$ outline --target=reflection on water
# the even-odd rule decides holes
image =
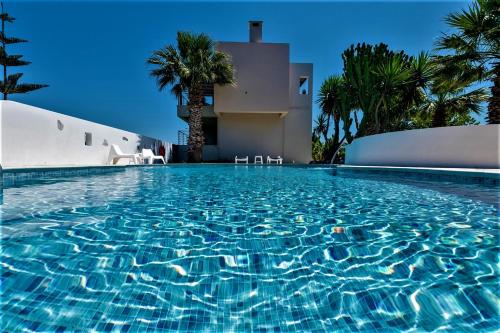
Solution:
[[[176,330],[183,331],[311,331],[358,330],[371,331],[430,330],[496,330],[498,322],[498,210],[485,197],[498,194],[498,187],[431,182],[421,183],[334,176],[331,171],[318,168],[199,166],[133,169],[111,174],[69,178],[5,188],[3,194],[1,247],[2,329],[6,331],[32,330],[37,331],[75,330],[118,331]],[[480,198],[450,190],[481,192]]]

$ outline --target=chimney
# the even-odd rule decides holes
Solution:
[[[263,21],[249,21],[249,26],[250,42],[254,43],[258,43],[262,42],[262,29]]]

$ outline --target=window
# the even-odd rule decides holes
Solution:
[[[305,76],[303,76],[299,78],[299,94],[304,95],[309,95],[309,78]]]
[[[203,97],[203,105],[206,106],[213,106],[214,104],[214,100],[213,96],[209,95],[207,95]]]
[[[88,146],[92,146],[92,133],[86,132],[85,133],[85,145]]]
[[[125,137],[122,137],[123,142],[124,141],[128,141],[128,138],[124,136]]]

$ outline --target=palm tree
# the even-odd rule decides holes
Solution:
[[[422,52],[417,56],[411,58],[409,69],[412,75],[403,88],[399,98],[395,100],[392,106],[394,109],[391,115],[390,123],[386,130],[393,131],[405,130],[413,128],[412,120],[414,119],[415,113],[420,111],[420,107],[427,99],[426,91],[428,87],[435,75],[434,64],[431,57],[428,53]]]
[[[320,115],[324,120],[324,124],[325,132],[324,137],[325,141],[324,150],[324,158],[330,162],[346,137],[350,143],[352,139],[349,129],[352,123],[350,116],[354,108],[353,98],[350,93],[350,89],[343,75],[330,75],[321,85],[317,100],[317,102],[321,108],[322,112]],[[334,130],[331,138],[327,137],[331,117],[333,120]],[[342,119],[343,124],[344,136],[340,140],[340,123]]]
[[[323,112],[319,114],[318,115],[315,121],[315,126],[313,132],[314,136],[319,140],[322,135],[326,143],[328,139],[327,134],[328,136],[328,130],[327,119],[326,115]]]
[[[428,98],[428,101],[424,103],[423,110],[425,114],[432,115],[431,127],[442,127],[452,125],[454,121],[458,117],[464,119],[470,116],[471,113],[476,114],[480,113],[481,108],[480,104],[488,99],[487,91],[483,88],[476,89],[465,93],[465,88],[467,84],[461,86],[455,83],[447,83],[447,87],[441,82],[431,87],[431,94]]]
[[[334,128],[334,145],[336,141],[338,144],[339,134],[339,128],[340,116],[339,111],[336,105],[336,101],[339,88],[340,90],[341,77],[332,75],[328,77],[322,84],[319,91],[317,101],[321,109],[322,113],[326,118],[326,133],[328,133],[330,124],[330,120],[333,116]],[[325,142],[327,139],[326,134],[325,136]]]
[[[23,55],[16,55],[8,54],[6,49],[8,45],[27,42],[27,40],[10,36],[6,36],[6,28],[5,23],[13,23],[16,19],[4,11],[3,1],[0,4],[1,9],[0,18],[1,22],[0,41],[0,66],[3,67],[3,79],[0,83],[0,92],[3,96],[4,101],[8,99],[8,95],[12,94],[25,93],[49,86],[45,84],[40,84],[20,83],[19,81],[23,74],[24,73],[16,73],[8,75],[7,71],[8,67],[16,67],[29,65],[31,63],[22,59]]]
[[[375,129],[375,133],[380,133],[381,127],[381,116],[385,116],[389,118],[388,114],[382,115],[383,110],[387,113],[395,108],[392,108],[394,102],[398,102],[402,98],[398,98],[412,79],[412,72],[408,65],[408,61],[403,54],[396,54],[389,57],[386,61],[379,65],[375,72],[378,78],[379,92],[379,96],[374,111]],[[390,122],[384,122],[388,124]]]
[[[171,92],[180,99],[182,95],[187,90],[189,115],[188,158],[189,162],[201,162],[204,140],[202,128],[203,86],[216,84],[220,85],[235,84],[233,68],[228,54],[215,50],[215,44],[206,34],[194,34],[187,32],[177,32],[177,47],[170,45],[153,52],[152,56],[147,60],[148,64],[155,66],[151,71],[151,75],[155,77],[160,91],[164,90],[167,86],[171,86]]]
[[[445,35],[438,41],[437,46],[439,50],[451,50],[453,54],[436,57],[441,66],[439,75],[446,77],[448,81],[476,81],[493,80],[489,102],[487,119],[490,124],[500,124],[500,6],[498,0],[477,0],[466,9],[459,13],[452,13],[446,17],[446,22],[452,27],[456,29],[455,33]]]

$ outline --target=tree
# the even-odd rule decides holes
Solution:
[[[186,90],[188,94],[189,123],[188,149],[188,161],[193,162],[201,162],[204,141],[202,127],[203,86],[216,84],[221,85],[234,84],[233,66],[228,55],[220,51],[216,51],[214,42],[205,34],[194,34],[187,32],[177,32],[177,47],[170,45],[153,52],[152,56],[147,60],[148,64],[155,66],[151,71],[151,75],[155,78],[160,91],[164,90],[167,86],[171,86],[171,93],[180,98]]]
[[[313,130],[313,133],[315,137],[319,140],[322,135],[325,141],[325,143],[328,139],[328,126],[327,121],[328,123],[327,116],[322,111],[317,117],[315,121],[315,126]]]
[[[429,55],[422,53],[416,57],[411,57],[403,52],[392,52],[386,44],[378,44],[374,46],[365,43],[352,46],[343,52],[344,70],[344,76],[354,103],[353,108],[361,110],[364,115],[359,125],[355,117],[357,137],[397,130],[404,129],[409,118],[409,111],[412,106],[423,102],[424,90],[432,75]]]
[[[12,23],[16,20],[4,11],[3,1],[2,3],[0,3],[1,8],[0,21],[1,19],[0,48],[0,63],[3,67],[3,81],[0,82],[0,90],[3,95],[3,99],[7,100],[9,94],[21,93],[25,93],[42,88],[46,87],[49,85],[41,84],[36,84],[18,83],[23,74],[19,73],[8,75],[7,70],[8,67],[15,67],[29,65],[30,62],[21,59],[23,55],[8,55],[6,49],[7,45],[27,42],[27,40],[14,37],[7,37],[5,31],[5,22]]]
[[[312,140],[312,157],[315,162],[322,162],[324,161],[323,154],[323,145],[318,136],[314,134],[313,133]]]
[[[411,121],[415,113],[419,111],[419,107],[427,100],[427,90],[433,79],[435,74],[434,65],[429,55],[422,51],[417,57],[410,57],[408,66],[411,76],[401,88],[401,92],[397,93],[390,107],[391,111],[387,113],[388,118],[385,121],[384,131],[397,131],[411,129]]]
[[[344,77],[340,75],[331,75],[322,84],[318,95],[317,102],[322,110],[316,122],[316,130],[323,129],[323,136],[325,142],[323,146],[323,154],[324,160],[329,161],[333,158],[345,139],[348,138],[349,143],[352,138],[349,129],[352,123],[350,119],[350,115],[354,108],[353,100],[350,94],[350,89]],[[330,118],[333,122],[334,127],[332,136],[328,137]],[[340,125],[342,119],[344,126],[344,137],[340,140]]]
[[[486,101],[488,97],[487,91],[483,88],[481,88],[466,92],[464,86],[457,85],[456,83],[448,83],[446,86],[441,83],[431,88],[431,93],[423,106],[422,110],[431,117],[430,127],[441,127],[474,123],[470,115],[471,113],[478,114],[481,109],[481,103]]]
[[[336,149],[339,141],[339,135],[340,113],[337,104],[337,96],[338,92],[341,87],[342,80],[340,76],[336,76],[332,75],[327,78],[322,84],[319,91],[317,102],[321,108],[322,115],[327,118],[326,125],[326,129],[324,137],[326,143],[328,140],[327,136],[329,129],[331,118],[333,118],[334,129],[333,134],[332,141],[330,145],[332,149]],[[327,153],[326,156],[331,155]]]
[[[352,90],[356,106],[363,112],[363,117],[357,131],[358,136],[373,134],[376,132],[371,126],[374,122],[375,107],[379,97],[376,79],[374,72],[377,65],[381,63],[380,59],[384,54],[388,52],[386,44],[379,44],[376,48],[370,45],[364,44],[353,45],[348,49],[343,52],[342,56],[344,64],[344,74],[347,81]]]
[[[491,95],[489,99],[487,119],[490,124],[500,124],[500,2],[496,0],[477,0],[467,8],[469,9],[448,15],[445,20],[452,28],[456,29],[454,33],[446,34],[440,38],[437,44],[437,49],[451,51],[451,54],[436,56],[437,61],[441,65],[439,69],[439,75],[447,79],[443,81],[463,82],[492,80]]]
[[[383,117],[390,118],[391,116],[389,112],[390,111],[394,110],[394,107],[398,102],[408,104],[408,102],[402,100],[405,95],[406,86],[411,82],[412,74],[410,67],[407,65],[411,62],[405,54],[399,53],[400,54],[389,55],[387,59],[378,66],[374,73],[377,79],[379,87],[378,88],[379,97],[374,110],[375,126],[375,133],[380,133],[382,125],[381,124]],[[390,125],[391,121],[385,121],[385,124]],[[385,114],[381,113],[385,110]]]

